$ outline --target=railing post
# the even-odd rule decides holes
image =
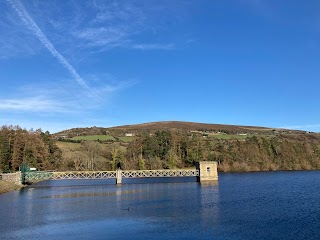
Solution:
[[[26,184],[26,177],[27,167],[28,167],[26,163],[22,163],[21,166],[20,170],[21,170],[20,176],[20,180],[21,184]]]
[[[122,171],[119,167],[116,171],[116,184],[118,185],[122,184]]]

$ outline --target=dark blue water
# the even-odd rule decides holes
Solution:
[[[119,188],[110,180],[85,180],[47,181],[21,190],[0,195],[0,239],[143,239],[315,239],[320,240],[320,171],[296,172],[245,173],[241,174],[220,174],[218,185],[201,185],[192,178],[181,180],[177,183],[152,183],[155,179],[141,180],[136,180],[134,184],[124,184]]]

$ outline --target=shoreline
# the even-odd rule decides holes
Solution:
[[[24,187],[24,185],[20,184],[12,183],[14,182],[9,182],[1,180],[0,181],[0,194],[2,194],[12,191],[18,190]]]

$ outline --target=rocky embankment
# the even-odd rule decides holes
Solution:
[[[19,190],[19,189],[24,186],[23,185],[12,183],[14,182],[8,182],[1,180],[0,181],[0,194],[15,190]]]

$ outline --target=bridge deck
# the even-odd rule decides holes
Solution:
[[[116,178],[114,179],[121,178],[140,178],[147,177],[145,178],[158,177],[186,177],[199,176],[199,170],[193,169],[180,169],[168,170],[165,169],[161,170],[129,170],[121,171],[123,170],[111,171],[81,171],[59,172],[29,172],[25,173],[25,181],[43,180],[76,179],[105,179]]]

